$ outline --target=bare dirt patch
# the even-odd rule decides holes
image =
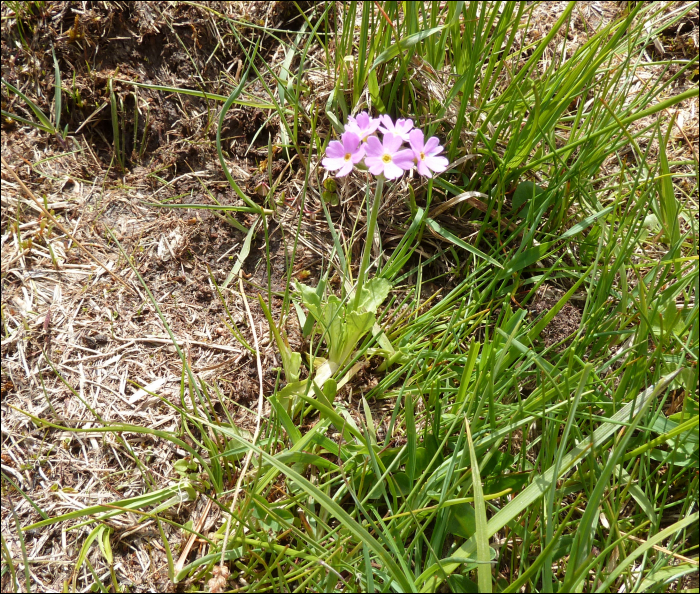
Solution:
[[[240,73],[244,53],[216,16],[216,10],[239,22],[239,34],[251,46],[260,41],[260,62],[280,60],[279,42],[261,31],[264,25],[292,31],[302,22],[293,3],[208,4],[204,7],[145,3],[89,3],[53,2],[44,6],[28,4],[21,13],[2,12],[2,75],[55,122],[53,50],[60,68],[63,102],[61,123],[70,133],[65,139],[3,119],[2,157],[50,214],[38,206],[3,167],[2,218],[2,322],[3,472],[15,485],[3,482],[2,526],[13,558],[22,558],[11,508],[23,527],[41,519],[37,507],[52,516],[104,502],[136,496],[179,479],[172,465],[187,453],[147,434],[67,433],[59,427],[89,427],[93,424],[123,423],[175,431],[179,421],[163,400],[182,406],[181,361],[163,322],[137,276],[141,276],[194,372],[204,381],[217,380],[211,414],[224,423],[228,416],[243,431],[254,426],[258,394],[255,358],[230,332],[227,323],[252,345],[252,331],[244,314],[237,276],[221,293],[215,288],[226,281],[254,218],[243,213],[228,219],[209,210],[153,208],[155,202],[236,205],[241,203],[223,175],[214,145],[220,101],[130,86],[123,80],[228,94]],[[142,591],[169,590],[165,553],[155,525],[128,514],[113,523],[115,567],[120,582]],[[268,146],[280,129],[259,107],[239,106],[228,110],[222,134],[234,178],[252,197],[267,175]],[[61,590],[72,575],[72,566],[90,527],[67,533],[57,526],[24,535],[36,588]],[[268,286],[265,248],[258,237],[243,270],[264,363],[266,391],[274,390],[279,362],[255,296]],[[291,261],[278,224],[270,220],[271,289],[282,290]],[[272,173],[288,196],[297,196],[300,188],[288,185],[298,172],[298,163],[285,169],[275,162]],[[26,103],[2,86],[3,109],[36,120]],[[203,500],[177,507],[183,523],[202,514]],[[120,146],[115,146],[110,83],[116,100]],[[166,536],[175,549],[186,536],[165,525]],[[210,530],[220,515],[209,511],[202,530]],[[105,567],[95,548],[89,558],[95,567]],[[273,315],[279,320],[281,300],[272,300]],[[292,345],[300,347],[298,334],[290,326]],[[297,269],[307,264],[300,250]],[[70,234],[55,227],[56,216]],[[29,415],[57,426],[34,422]]]

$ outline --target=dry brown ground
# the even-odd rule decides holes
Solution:
[[[176,477],[171,465],[186,453],[147,435],[63,432],[34,422],[28,414],[59,425],[88,427],[98,419],[175,431],[181,419],[149,391],[179,405],[182,364],[164,327],[126,257],[144,279],[192,367],[204,381],[216,380],[221,391],[215,414],[226,408],[242,430],[252,430],[258,394],[256,360],[227,329],[225,321],[236,325],[249,344],[254,341],[236,278],[222,294],[232,318],[227,317],[208,270],[219,284],[225,282],[244,241],[244,234],[212,211],[156,209],[146,203],[182,197],[188,203],[213,204],[205,186],[221,204],[240,204],[221,172],[214,144],[218,104],[194,97],[136,88],[114,81],[114,88],[132,122],[136,104],[141,112],[137,135],[128,129],[124,172],[114,161],[108,86],[109,77],[227,93],[221,82],[235,78],[243,57],[230,37],[222,37],[213,13],[178,3],[87,3],[51,2],[27,12],[19,23],[8,6],[2,8],[2,74],[48,113],[53,105],[53,47],[60,62],[69,133],[66,141],[9,121],[2,122],[2,470],[31,501],[2,481],[2,531],[13,559],[22,561],[14,521],[25,526],[40,519],[32,502],[50,516],[141,494]],[[304,170],[275,159],[272,170],[286,198],[270,221],[271,291],[283,290],[290,266],[294,277],[317,276],[330,247],[313,182],[302,222],[302,244],[293,263],[289,233],[298,222]],[[230,109],[224,130],[234,177],[252,197],[267,178],[268,137],[275,141],[279,123],[255,106]],[[153,524],[141,524],[135,533],[125,520],[116,525],[115,572],[134,591],[168,591],[165,554]],[[33,589],[62,591],[88,528],[67,532],[63,525],[25,535]],[[267,292],[266,251],[259,234],[242,270],[263,359],[265,393],[272,392],[280,362],[255,296]],[[233,17],[276,28],[294,29],[300,22],[287,2],[211,3],[207,6]],[[615,2],[581,2],[580,31],[598,28],[616,13]],[[580,311],[567,305],[548,332],[553,344],[579,326]],[[333,216],[339,228],[351,233],[359,202],[346,195]],[[391,222],[406,216],[397,200],[383,212],[385,246],[395,240]],[[682,125],[684,154],[668,158],[697,158],[697,127]],[[269,34],[261,40],[262,56],[272,64],[281,62],[280,44]],[[196,502],[176,509],[181,521],[202,519],[204,503]],[[551,3],[538,14],[544,32],[562,3]],[[682,54],[689,35],[681,30],[664,42]],[[3,88],[3,110],[22,112],[21,101]],[[315,93],[322,102],[333,83],[315,80]],[[289,322],[292,347],[299,349],[302,337]],[[10,169],[22,180],[51,216],[22,189]],[[201,530],[211,530],[221,519],[212,511]],[[80,573],[78,588],[93,581],[87,573]],[[105,568],[95,547],[90,561]],[[175,546],[183,536],[171,530],[168,537]],[[255,217],[238,216],[240,224],[251,226]],[[259,30],[242,30],[253,41]],[[683,118],[697,117],[693,105]],[[27,45],[15,44],[21,31]],[[537,307],[549,307],[546,294]]]
[[[216,376],[224,404],[241,428],[249,427],[253,416],[248,409],[258,399],[255,359],[226,328],[225,320],[237,325],[250,344],[253,338],[243,311],[237,278],[223,294],[232,317],[228,319],[208,272],[223,284],[245,240],[243,233],[209,211],[155,209],[145,203],[184,195],[189,203],[213,204],[205,188],[223,205],[240,203],[222,174],[214,146],[216,103],[113,84],[132,126],[136,100],[141,111],[136,144],[130,130],[125,151],[128,166],[122,172],[114,160],[107,80],[110,76],[184,88],[201,88],[220,93],[221,72],[242,64],[233,39],[221,39],[212,14],[186,5],[50,2],[43,13],[26,15],[23,32],[34,31],[27,48],[14,45],[19,26],[3,8],[2,76],[34,99],[48,114],[53,102],[53,81],[43,75],[53,71],[50,47],[54,47],[62,72],[68,129],[72,132],[65,141],[3,121],[2,264],[3,339],[2,343],[3,471],[48,515],[137,495],[154,484],[165,485],[176,477],[171,465],[186,454],[149,437],[67,433],[39,426],[19,410],[64,426],[89,423],[93,410],[101,419],[175,431],[180,419],[148,391],[179,404],[181,362],[160,319],[124,254],[128,255],[148,286],[195,372],[206,382]],[[266,176],[267,134],[253,138],[259,129],[277,131],[258,108],[231,108],[224,131],[234,176],[250,196]],[[115,568],[120,578],[137,590],[169,590],[164,553],[151,523],[129,535],[129,522],[116,524]],[[63,590],[85,535],[57,526],[26,535],[31,575],[37,590]],[[264,248],[259,234],[243,267],[263,355],[266,389],[273,390],[279,364],[254,295],[267,284]],[[294,7],[278,2],[241,4],[210,3],[210,7],[257,24],[294,29]],[[3,484],[2,525],[13,557],[20,554],[11,507],[23,526],[37,518],[35,510]],[[281,223],[299,214],[292,204],[270,221],[273,291],[284,287],[286,266]],[[298,168],[285,169],[274,162],[273,173],[288,196],[299,196]],[[299,251],[294,272],[317,265],[312,236]],[[69,233],[62,232],[19,186],[10,167]],[[261,43],[263,59],[279,62],[279,43],[267,36]],[[3,109],[17,111],[17,98],[3,92]],[[195,503],[178,510],[184,517],[202,512]],[[242,215],[239,222],[248,227],[255,219]],[[211,512],[204,530],[219,518]],[[182,535],[169,533],[174,545]],[[136,459],[148,466],[138,472]],[[109,236],[111,229],[122,249]]]

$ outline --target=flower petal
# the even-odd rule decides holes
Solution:
[[[328,146],[326,150],[326,157],[335,158],[343,157],[345,153],[345,150],[342,143],[338,141],[331,141]]]
[[[412,149],[418,153],[423,152],[424,142],[424,136],[422,130],[418,129],[413,129],[409,134],[409,143]]]
[[[377,157],[367,157],[365,160],[365,164],[373,175],[378,175],[384,173],[384,163],[382,159]]]
[[[364,146],[361,146],[356,152],[352,154],[351,159],[354,164],[355,164],[362,160],[365,156],[365,150]]]
[[[396,179],[403,175],[404,170],[392,161],[385,164],[384,170],[384,174],[387,179]]]
[[[431,178],[432,176],[431,172],[430,171],[423,160],[418,160],[417,165],[417,170],[419,174],[425,177]]]
[[[379,157],[384,154],[384,149],[381,143],[377,137],[372,136],[368,138],[366,143],[364,147],[365,148],[365,152],[368,157]]]
[[[431,154],[435,154],[439,153],[443,149],[439,145],[439,139],[433,136],[428,139],[424,147],[423,152]]]
[[[335,158],[331,158],[327,157],[322,160],[323,167],[329,170],[334,170],[342,168],[346,163],[344,157]]]
[[[385,151],[393,155],[399,150],[403,142],[401,138],[391,133],[385,133],[383,140],[383,144]]]
[[[400,130],[402,133],[406,134],[414,127],[414,123],[412,119],[399,119],[396,124],[396,128]]]
[[[437,173],[444,172],[448,168],[449,162],[447,158],[438,156],[426,156],[425,163],[428,168]]]
[[[361,129],[365,129],[369,127],[370,121],[369,116],[367,112],[363,111],[356,116],[356,121],[358,125]]]
[[[345,151],[352,153],[356,151],[360,143],[360,137],[354,131],[350,131],[346,130],[341,136],[341,141]]]
[[[336,174],[336,177],[343,177],[349,174],[352,170],[354,166],[351,160],[344,163],[344,164]]]
[[[403,149],[395,154],[393,157],[393,162],[403,169],[408,170],[414,166],[416,158],[413,150],[409,149]]]

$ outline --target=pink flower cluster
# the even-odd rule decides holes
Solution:
[[[423,131],[414,128],[414,122],[410,119],[399,119],[395,122],[387,114],[374,119],[365,112],[361,112],[357,117],[349,116],[347,125],[339,141],[330,141],[322,164],[327,170],[337,171],[336,178],[348,175],[357,164],[364,159],[364,164],[373,175],[383,175],[388,179],[396,179],[415,166],[419,174],[430,178],[435,173],[441,173],[448,168],[448,159],[439,155],[443,150],[437,137],[432,137],[425,141]],[[376,134],[378,130],[383,136],[381,142]],[[410,148],[403,148],[404,141],[408,143]]]

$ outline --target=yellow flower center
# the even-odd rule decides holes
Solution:
[[[392,159],[391,155],[387,154],[384,154],[382,158],[383,162],[388,163],[389,163],[393,160]]]
[[[420,158],[421,160],[425,160],[425,154],[424,152],[420,152]]]
[[[344,160],[347,161],[351,160],[352,155],[350,154],[352,153],[346,153],[344,156]]]

